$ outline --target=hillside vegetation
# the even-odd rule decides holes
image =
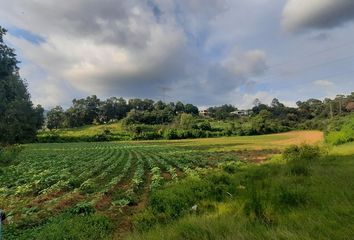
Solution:
[[[326,141],[331,144],[337,145],[345,143],[354,141],[354,114],[352,114],[345,117],[339,118],[338,118],[331,122],[327,129],[327,132]]]

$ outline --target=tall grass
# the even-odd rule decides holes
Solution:
[[[354,234],[354,205],[353,201],[354,197],[354,154],[338,156],[334,154],[322,155],[320,147],[306,146],[292,147],[287,149],[280,160],[258,166],[249,166],[233,173],[228,173],[230,181],[228,185],[236,189],[232,198],[214,199],[212,203],[216,206],[213,211],[207,211],[200,214],[193,214],[187,213],[176,220],[167,224],[155,222],[148,231],[136,231],[127,239],[276,239],[351,239]],[[299,169],[306,169],[306,174],[302,171],[292,172],[295,166]],[[199,205],[200,201],[195,202]]]

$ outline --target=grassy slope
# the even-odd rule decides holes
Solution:
[[[251,166],[247,169],[237,173],[236,181],[244,183],[245,189],[239,191],[235,199],[221,203],[217,203],[217,211],[206,214],[187,216],[169,225],[160,226],[149,232],[136,233],[128,238],[133,239],[268,239],[351,239],[354,234],[354,142],[333,148],[328,155],[312,164],[309,176],[297,176],[289,175],[287,165],[280,159],[259,166]],[[256,188],[266,221],[245,215],[244,206],[250,197],[251,188]],[[279,201],[279,195],[285,191],[279,189],[284,189],[291,194]],[[294,204],[293,200],[301,200],[299,204]]]
[[[102,125],[89,125],[81,127],[76,128],[64,129],[55,130],[54,132],[61,136],[68,137],[88,137],[97,135],[102,134],[105,130],[109,130],[113,135],[116,135],[124,133],[121,122],[117,122],[117,123],[106,124]],[[47,133],[49,131],[44,131],[39,133],[39,135]]]

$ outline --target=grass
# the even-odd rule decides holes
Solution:
[[[120,121],[115,123],[111,123],[98,125],[89,125],[75,128],[63,129],[53,130],[52,132],[64,137],[90,137],[101,134],[108,130],[111,134],[116,135],[124,135],[125,132]],[[39,133],[39,136],[43,135],[49,132],[50,131],[43,131]]]
[[[306,165],[310,170],[308,175],[291,174],[289,162],[278,158],[260,166],[250,165],[229,176],[233,179],[232,184],[237,190],[233,198],[212,202],[216,207],[211,211],[201,214],[188,214],[169,224],[158,224],[149,231],[137,231],[127,238],[132,240],[141,239],[281,239],[351,239],[354,234],[354,182],[354,143],[344,145],[333,148],[329,154],[315,159],[311,157]]]

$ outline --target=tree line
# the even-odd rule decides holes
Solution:
[[[164,124],[172,122],[177,115],[183,113],[198,115],[199,111],[197,107],[192,104],[185,104],[179,101],[175,103],[174,102],[166,103],[159,101],[154,101],[150,99],[141,99],[137,98],[126,100],[123,98],[111,97],[105,100],[101,100],[95,95],[80,99],[74,99],[71,106],[65,111],[61,106],[57,106],[47,112],[47,129],[54,129],[78,127],[95,123],[100,124],[123,119],[126,124]]]

